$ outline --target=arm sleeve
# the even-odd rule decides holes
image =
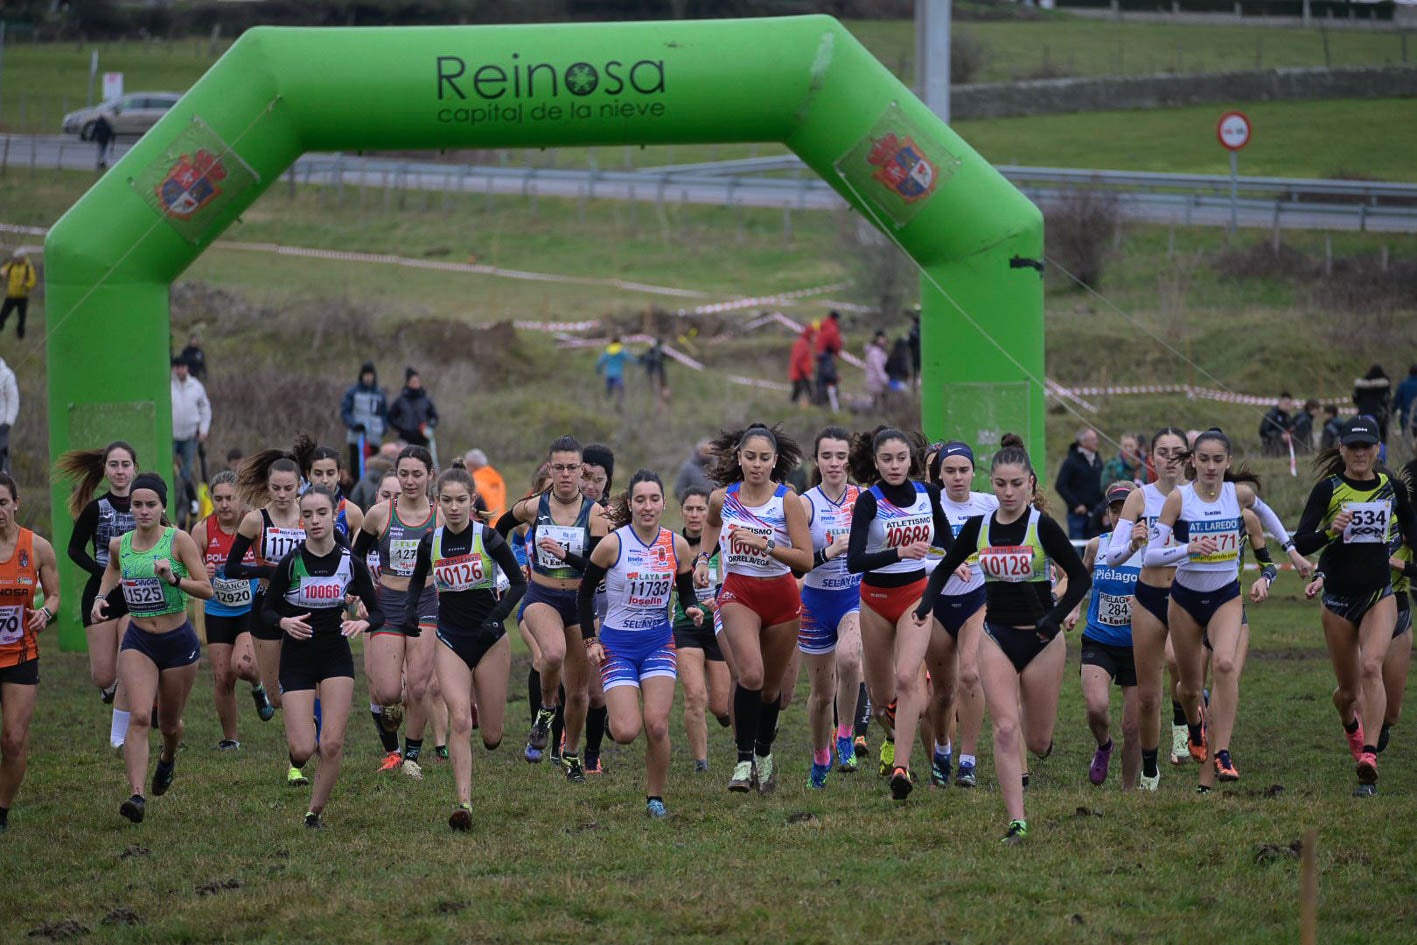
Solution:
[[[589,563],[589,557],[599,543],[605,536],[590,535],[585,555],[578,555],[568,551],[565,555],[564,562],[571,567],[584,572],[587,568]]]
[[[1120,519],[1114,527],[1110,539],[1109,543],[1105,549],[1099,548],[1098,558],[1105,566],[1116,567],[1124,563],[1132,554],[1131,545],[1131,534],[1137,522],[1124,519]]]
[[[1332,486],[1330,480],[1326,479],[1315,485],[1310,494],[1293,537],[1295,546],[1300,553],[1307,556],[1319,551],[1327,545],[1332,539],[1325,529],[1323,520],[1332,496]]]
[[[98,508],[96,503],[90,502],[84,507],[75,523],[68,546],[68,554],[70,559],[90,575],[101,578],[105,569],[89,552],[88,548],[97,528]]]
[[[1173,527],[1158,521],[1152,529],[1143,559],[1144,567],[1174,567],[1189,556],[1188,546],[1180,545],[1169,548],[1165,547],[1173,532]]]
[[[868,554],[866,550],[870,525],[876,514],[877,507],[874,495],[864,492],[858,497],[853,509],[851,528],[849,535],[847,558],[847,568],[852,573],[861,573],[898,562],[900,558],[897,549],[888,549]]]
[[[291,579],[292,556],[288,555],[274,568],[270,578],[270,585],[266,593],[262,595],[262,617],[269,626],[278,627],[282,617],[286,616],[281,607],[285,602],[283,594]],[[228,575],[231,566],[228,561]]]
[[[366,563],[358,557],[353,557],[351,561],[353,576],[349,590],[357,595],[364,604],[367,612],[368,627],[365,632],[373,632],[383,627],[386,621],[386,617],[379,604],[378,598],[371,574]],[[418,597],[411,595],[411,600],[416,601]]]
[[[521,524],[514,513],[516,502],[513,506],[498,519],[494,527],[496,531],[504,540]]]
[[[494,532],[489,531],[484,533],[484,547],[506,576],[511,585],[485,619],[490,622],[503,622],[510,616],[526,591],[527,583],[510,544]]]
[[[431,567],[431,555],[433,532],[423,534],[418,546],[413,574],[410,576],[406,601],[405,613],[388,615],[400,620],[400,626],[404,628],[417,627],[420,614],[419,598],[425,586]]]
[[[973,549],[977,547],[980,533],[985,516],[978,516],[968,519],[952,546],[931,574],[916,614],[923,619],[931,612],[934,603],[944,588],[950,577],[969,556]]]
[[[230,578],[266,578],[272,579],[278,568],[267,565],[247,565],[241,561],[254,544],[253,539],[238,533],[234,539],[224,566],[225,575]]]
[[[376,546],[377,539],[373,534],[361,527],[352,544],[351,551],[356,558],[365,559],[370,551]]]
[[[1291,537],[1279,517],[1260,497],[1256,495],[1253,508],[1265,532],[1274,537],[1285,549],[1291,542]]]
[[[953,529],[943,509],[940,491],[936,485],[927,485],[927,491],[931,498],[933,519],[933,526],[936,539],[935,546],[943,549],[947,552],[952,549],[954,542]]]
[[[594,609],[594,597],[596,589],[607,573],[608,569],[593,562],[588,562],[585,573],[577,593],[577,603],[581,633],[584,639],[593,639],[596,635]]]
[[[1041,517],[1038,527],[1038,537],[1043,548],[1052,560],[1061,566],[1067,577],[1066,591],[1047,617],[1051,622],[1060,622],[1086,598],[1091,587],[1092,579],[1081,558],[1060,525],[1050,517]]]
[[[687,611],[687,607],[696,606],[706,613],[709,612],[697,601],[697,594],[693,579],[693,570],[676,572],[676,590],[680,604],[680,609]]]

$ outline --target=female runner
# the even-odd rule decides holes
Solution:
[[[1414,561],[1414,545],[1417,541],[1417,536],[1405,536],[1395,526],[1390,532],[1389,547],[1393,592],[1397,611],[1393,637],[1383,664],[1383,675],[1386,706],[1385,718],[1376,744],[1377,754],[1381,754],[1389,744],[1391,730],[1400,718],[1412,653],[1412,618],[1410,595],[1413,577],[1417,577],[1417,565]],[[1413,484],[1402,476],[1394,476],[1396,486],[1406,488],[1408,505],[1414,504]]]
[[[275,711],[268,699],[257,668],[250,633],[250,613],[257,585],[253,578],[226,578],[225,564],[243,514],[236,490],[237,474],[229,470],[221,470],[213,476],[209,487],[214,512],[195,527],[192,536],[198,548],[203,550],[207,576],[215,593],[204,605],[206,642],[214,680],[214,701],[223,736],[217,746],[218,750],[234,750],[240,747],[235,689],[238,678],[249,682],[260,720],[269,722]],[[256,563],[253,549],[245,557],[243,563],[249,567]]]
[[[802,617],[797,646],[806,660],[810,684],[808,714],[813,755],[808,784],[810,788],[825,789],[831,766],[833,706],[838,710],[835,745],[842,772],[857,771],[852,738],[852,715],[861,681],[860,576],[848,570],[846,556],[853,509],[861,489],[847,480],[852,435],[842,427],[826,427],[816,437],[814,450],[817,484],[800,497],[813,543],[813,568],[802,578]]]
[[[526,581],[507,541],[478,519],[474,511],[475,483],[460,459],[437,479],[437,496],[444,524],[421,539],[409,584],[408,605],[401,618],[406,631],[417,626],[419,615],[418,599],[431,573],[438,597],[436,672],[449,712],[451,729],[450,754],[458,800],[448,823],[455,831],[471,830],[472,724],[475,709],[485,749],[495,750],[502,740],[511,655],[504,624],[525,592]],[[496,589],[497,567],[508,577],[509,589],[500,596]]]
[[[608,712],[605,694],[599,672],[588,673],[588,707],[585,726],[584,770],[586,774],[602,774],[603,770],[600,757],[607,724]],[[614,454],[607,445],[592,443],[584,447],[581,490],[583,497],[604,504],[611,496],[614,468]],[[598,621],[603,620],[608,606],[605,586],[596,589],[595,612]],[[553,732],[554,742],[559,748],[560,732]]]
[[[686,602],[675,594],[673,627],[677,666],[684,693],[684,725],[695,774],[708,772],[706,712],[711,712],[724,727],[730,725],[729,704],[732,680],[711,621],[707,627],[695,622],[685,611]],[[709,490],[699,486],[689,486],[681,499],[681,515],[685,524],[681,534],[687,543],[692,562],[703,549],[711,552],[708,564],[710,578],[708,586],[694,589],[699,609],[711,615],[716,604],[720,556],[718,548],[702,549],[701,540],[708,513]]]
[[[975,553],[986,582],[986,618],[979,656],[984,695],[993,724],[995,768],[1010,822],[1002,841],[1015,845],[1027,837],[1020,737],[1029,750],[1044,758],[1051,751],[1066,647],[1059,633],[1062,621],[1087,594],[1092,580],[1061,526],[1041,509],[1044,502],[1028,455],[1018,435],[1005,434],[991,464],[991,478],[999,507],[993,514],[971,518],[931,577],[923,599],[914,612],[917,626],[923,627],[931,614],[931,604],[955,570]],[[1049,563],[1060,565],[1068,580],[1063,598],[1054,604]]]
[[[666,613],[674,587],[684,600],[693,600],[694,589],[687,540],[661,525],[664,502],[663,485],[656,473],[641,469],[632,477],[627,494],[616,501],[607,515],[608,523],[618,527],[593,550],[577,598],[589,661],[600,668],[611,718],[611,731],[618,744],[630,745],[643,729],[646,737],[646,800],[649,817],[667,817],[663,796],[670,761],[669,716],[672,707],[676,674],[673,632]],[[595,590],[604,578],[610,603],[600,634],[596,636],[593,609]],[[704,620],[704,611],[692,602],[685,611],[697,624]]]
[[[959,765],[954,783],[963,788],[976,787],[976,750],[983,723],[984,701],[979,672],[979,642],[983,633],[985,596],[984,575],[977,567],[977,560],[968,560],[949,580],[933,606],[937,628],[933,628],[925,659],[932,670],[933,694],[929,713],[937,742],[932,752],[931,781],[942,788],[949,783],[951,767],[951,748],[948,735],[958,719]],[[999,505],[992,494],[971,491],[975,470],[972,448],[959,440],[941,444],[929,466],[930,480],[940,488],[940,506],[950,525],[951,536],[957,536],[969,518],[994,512]]]
[[[524,618],[541,651],[541,705],[528,737],[527,760],[538,760],[548,746],[559,689],[564,681],[565,750],[562,763],[568,783],[584,783],[585,777],[578,749],[587,711],[590,667],[586,659],[575,595],[581,584],[586,559],[607,529],[601,505],[581,495],[583,468],[581,445],[573,438],[565,435],[554,442],[547,453],[553,483],[548,491],[519,501],[496,523],[496,530],[505,538],[520,524],[531,525],[531,579],[525,599]]]
[[[322,486],[312,486],[298,501],[306,539],[278,562],[263,601],[264,619],[285,633],[280,656],[280,682],[285,695],[284,717],[291,768],[299,771],[317,751],[320,759],[304,824],[312,830],[323,827],[321,817],[338,775],[354,686],[353,661],[348,639],[382,625],[384,618],[365,562],[335,538],[335,494]],[[321,701],[321,722],[318,735],[314,723],[316,697]],[[368,616],[356,617],[361,602]]]
[[[406,609],[409,581],[414,569],[419,541],[442,523],[428,492],[434,471],[431,453],[423,446],[405,446],[398,454],[394,468],[401,488],[393,502],[376,504],[368,510],[353,545],[354,554],[361,558],[377,545],[381,563],[379,590],[382,609],[397,621]],[[437,625],[437,596],[433,587],[425,587],[419,600],[420,618],[412,633],[398,623],[387,623],[369,634],[367,664],[373,698],[387,709],[403,702],[407,719],[402,771],[411,778],[422,779],[420,760],[423,737],[431,715],[432,701],[430,694],[435,652],[433,633]]]
[[[403,708],[401,702],[386,707],[373,698],[371,659],[372,648],[365,646],[363,652],[363,662],[367,683],[370,687],[370,710],[384,755],[378,771],[382,773],[400,769],[404,760],[399,746],[398,729],[403,720]],[[398,477],[392,468],[382,479],[376,493],[375,504],[392,503],[401,490]],[[364,558],[377,588],[380,581],[382,570],[379,550],[377,545],[368,550]],[[361,528],[363,519],[361,512]]]
[[[780,685],[798,635],[801,600],[794,572],[811,569],[811,537],[804,510],[782,481],[802,456],[796,443],[778,431],[758,422],[741,431],[722,434],[711,443],[710,478],[723,485],[710,495],[707,522],[695,567],[695,587],[710,586],[709,549],[719,546],[725,574],[717,612],[734,659],[738,681],[733,700],[737,761],[728,786],[729,791],[771,793],[776,786],[772,749],[779,711]]]
[[[50,542],[18,524],[19,500],[17,484],[8,473],[0,472],[0,835],[8,829],[9,812],[26,772],[28,735],[37,699],[39,676],[39,652],[37,635],[57,617],[60,600],[57,558]],[[36,592],[43,589],[45,606],[35,609]]]
[[[340,451],[327,446],[317,446],[307,455],[305,468],[301,471],[309,484],[323,486],[337,496],[335,527],[337,534],[343,541],[358,533],[363,523],[364,513],[355,503],[349,501],[343,494],[341,486],[342,463]]]
[[[213,593],[199,548],[188,534],[163,523],[168,491],[165,482],[153,473],[143,473],[131,480],[130,505],[135,524],[134,530],[109,542],[109,561],[91,609],[95,624],[107,619],[108,595],[120,585],[132,619],[122,641],[119,658],[119,677],[130,699],[131,712],[124,742],[125,763],[131,795],[120,807],[120,814],[136,824],[146,816],[144,790],[149,752],[148,734],[155,701],[163,747],[151,781],[152,795],[164,796],[174,780],[176,755],[183,733],[182,714],[196,676],[201,644],[186,614],[188,596],[208,600]]]
[[[69,558],[89,575],[82,595],[81,618],[84,625],[92,681],[98,688],[105,703],[114,703],[109,741],[114,748],[121,748],[128,724],[129,704],[126,695],[117,694],[117,669],[120,639],[126,627],[127,610],[120,591],[115,590],[107,607],[108,618],[96,624],[92,620],[92,603],[107,565],[110,541],[134,529],[130,505],[130,485],[137,472],[136,451],[126,442],[115,441],[100,450],[72,450],[60,457],[57,466],[59,477],[77,480],[67,506],[75,521],[68,548]],[[93,494],[106,478],[110,490],[92,499]],[[92,555],[86,549],[92,544]]]
[[[951,548],[952,531],[941,509],[938,489],[911,478],[919,469],[921,446],[900,430],[881,426],[871,433],[858,435],[852,448],[850,465],[854,477],[864,488],[854,506],[849,538],[848,567],[852,573],[863,573],[860,620],[865,674],[872,705],[895,748],[882,748],[883,763],[890,762],[890,789],[895,800],[904,801],[914,787],[909,764],[920,718],[927,702],[922,671],[931,631],[924,623],[910,620],[909,611],[918,604],[927,582],[925,562],[932,546]]]
[[[1343,424],[1338,446],[1319,453],[1314,462],[1322,477],[1310,493],[1295,538],[1300,553],[1321,552],[1318,574],[1305,590],[1310,599],[1322,591],[1322,622],[1325,640],[1338,684],[1332,697],[1357,767],[1357,796],[1374,796],[1377,792],[1377,746],[1362,720],[1381,726],[1386,717],[1386,696],[1382,669],[1396,627],[1397,611],[1392,591],[1389,534],[1394,519],[1405,537],[1417,535],[1417,524],[1405,490],[1396,488],[1392,477],[1376,468],[1380,437],[1377,423],[1371,417],[1357,416]]]

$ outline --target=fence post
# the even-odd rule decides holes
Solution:
[[[11,143],[11,137],[5,136],[3,143],[3,149],[0,149],[0,176],[5,176],[8,165],[8,161]]]

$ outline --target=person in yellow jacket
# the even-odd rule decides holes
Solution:
[[[25,325],[30,291],[34,288],[37,282],[37,274],[34,266],[28,260],[25,252],[21,250],[15,252],[9,261],[0,267],[0,279],[5,285],[5,298],[0,307],[0,332],[2,332],[12,310],[18,313],[17,337],[23,339],[25,335]]]

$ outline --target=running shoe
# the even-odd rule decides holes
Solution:
[[[529,763],[539,763],[543,760],[544,754],[542,750],[535,748],[528,744],[524,751],[524,759]]]
[[[1355,762],[1361,761],[1365,739],[1365,732],[1360,718],[1355,715],[1355,721],[1359,722],[1356,731],[1350,733],[1345,728],[1344,735],[1353,758]]]
[[[586,781],[584,769],[581,760],[577,754],[571,753],[564,753],[562,762],[565,773],[565,779],[568,783],[577,784],[584,784]]]
[[[604,770],[601,764],[599,752],[595,752],[585,751],[583,769],[587,775],[596,775],[603,774]]]
[[[549,743],[551,726],[554,719],[554,710],[549,708],[543,708],[538,711],[528,736],[528,746],[544,751]]]
[[[422,780],[423,776],[423,772],[419,763],[411,759],[405,759],[402,763],[401,769],[403,774],[415,780]]]
[[[1356,770],[1358,779],[1360,784],[1375,784],[1378,778],[1377,758],[1374,753],[1364,751],[1359,759]]]
[[[757,790],[763,795],[771,795],[776,789],[775,767],[772,755],[770,754],[761,756],[755,754],[754,763]]]
[[[656,819],[662,819],[667,817],[668,813],[664,802],[657,798],[647,801],[647,815]]]
[[[100,699],[103,704],[112,704],[116,695],[117,682],[115,681],[113,684],[106,688],[100,690]]]
[[[1012,820],[1009,825],[1006,833],[1002,839],[1002,844],[1013,846],[1021,843],[1028,837],[1028,826],[1026,820]]]
[[[894,766],[890,780],[890,786],[892,798],[897,801],[905,801],[913,789],[913,780],[908,769],[900,766]]]
[[[1088,772],[1089,781],[1094,785],[1102,785],[1106,781],[1110,766],[1110,758],[1114,748],[1114,742],[1109,739],[1107,746],[1096,750]]]
[[[224,738],[217,743],[216,750],[223,751],[234,751],[240,749],[241,743],[237,740]]]
[[[1380,730],[1379,738],[1376,746],[1377,752],[1380,754],[1384,752],[1389,743],[1390,735],[1391,725],[1384,723]]]
[[[844,736],[838,736],[835,740],[836,751],[838,756],[838,770],[844,773],[855,773],[858,769],[855,750],[851,738]]]
[[[461,832],[467,832],[472,829],[471,804],[459,804],[452,813],[448,822],[451,829]]]
[[[895,745],[893,741],[887,740],[882,743],[879,754],[879,767],[878,772],[881,777],[887,777],[891,775],[894,765],[895,749]]]
[[[1214,761],[1217,779],[1222,782],[1236,782],[1240,780],[1239,774],[1234,765],[1228,750],[1217,751]]]
[[[316,830],[325,828],[320,814],[312,811],[307,811],[304,817],[304,825],[307,829]]]
[[[1376,797],[1378,793],[1376,784],[1365,784],[1361,783],[1357,785],[1352,793],[1354,797]]]
[[[269,721],[273,718],[276,711],[265,689],[263,687],[250,690],[260,720],[264,722]]]
[[[175,757],[171,760],[163,761],[160,756],[152,777],[151,791],[154,796],[162,796],[168,791],[174,779],[175,773]]]
[[[1207,734],[1204,713],[1202,713],[1200,742],[1196,742],[1190,735],[1188,727],[1187,746],[1190,757],[1196,762],[1202,764],[1206,762],[1208,754],[1207,749]]]
[[[1196,790],[1196,794],[1203,796],[1208,795],[1212,793],[1212,787],[1204,784],[1198,784]]]
[[[956,773],[954,780],[956,785],[961,788],[972,788],[976,786],[975,764],[971,763],[961,762]]]
[[[707,773],[709,770],[709,762],[705,759],[696,759],[693,764],[693,770],[695,774]]]
[[[809,789],[824,789],[827,785],[828,776],[832,769],[831,764],[819,764],[813,761],[810,771],[808,785]]]
[[[1030,788],[1030,772],[1024,772],[1021,779],[1022,783],[1022,788],[1025,792]]]
[[[450,756],[448,747],[445,745],[439,745],[434,747],[434,755],[437,760],[445,762],[449,760]]]
[[[859,758],[865,757],[869,754],[869,750],[867,738],[863,735],[854,737],[853,748],[854,755]]]
[[[306,786],[310,783],[301,769],[293,766],[288,768],[287,779],[287,784],[291,787],[301,787]]]
[[[142,795],[134,794],[120,805],[119,814],[135,824],[142,823],[145,816],[145,800]]]
[[[1172,725],[1173,741],[1170,753],[1170,764],[1177,766],[1186,764],[1191,760],[1187,746],[1188,738],[1188,730],[1186,725]]]
[[[1154,792],[1158,791],[1159,785],[1160,773],[1158,768],[1157,775],[1149,776],[1141,773],[1138,778],[1138,789],[1145,791]]]
[[[950,781],[952,765],[952,758],[951,753],[933,752],[931,760],[931,782],[935,787],[946,788]]]
[[[385,756],[378,770],[381,773],[397,770],[402,765],[402,755],[400,751],[394,750]]]
[[[752,761],[738,761],[728,784],[729,792],[744,793],[749,792],[755,779]]]

